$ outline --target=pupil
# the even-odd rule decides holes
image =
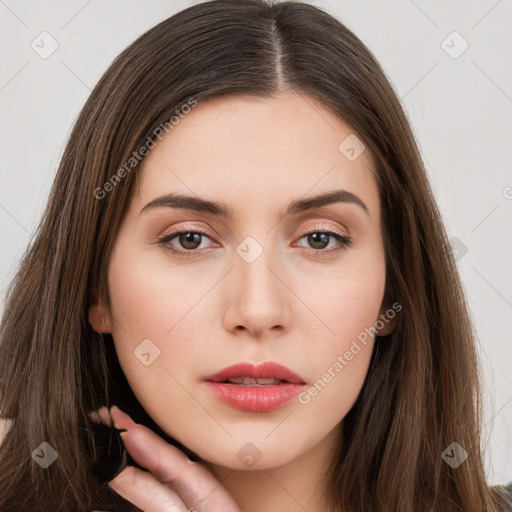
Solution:
[[[313,248],[318,249],[325,248],[326,245],[328,245],[328,240],[330,236],[329,234],[325,233],[313,233],[308,235],[310,242],[313,247]],[[315,244],[320,244],[320,246],[315,246]]]
[[[201,236],[199,233],[187,232],[187,233],[180,235],[180,242],[183,247],[189,249],[193,249],[198,248],[196,247],[200,245],[200,240]],[[187,244],[192,244],[192,246],[191,246]]]

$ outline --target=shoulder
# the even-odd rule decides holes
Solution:
[[[507,495],[510,500],[512,501],[512,481],[511,481],[506,485],[500,485],[502,484],[494,485],[493,487]]]
[[[500,485],[495,485],[494,487],[505,490],[506,492],[511,493],[512,493],[512,481],[510,481],[507,485],[503,485],[499,484]]]

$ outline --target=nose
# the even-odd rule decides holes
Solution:
[[[227,297],[226,308],[224,316],[224,325],[227,330],[234,333],[245,331],[255,338],[260,339],[272,336],[277,337],[289,330],[291,322],[291,304],[293,293],[286,282],[290,278],[283,261],[276,256],[273,250],[260,244],[259,254],[254,260],[241,250],[248,247],[253,253],[258,249],[253,240],[252,245],[241,246],[233,258],[233,268],[225,284]]]

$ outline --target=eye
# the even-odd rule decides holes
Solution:
[[[183,256],[190,256],[196,254],[201,248],[202,242],[204,238],[211,239],[206,232],[195,230],[184,230],[173,232],[159,239],[157,243],[171,252],[171,253]],[[308,244],[312,244],[311,248],[315,254],[331,253],[349,246],[352,242],[351,238],[335,231],[327,230],[315,230],[302,235],[298,240],[307,239]],[[169,245],[177,238],[177,242],[184,250],[176,249]],[[336,240],[338,246],[326,250],[331,240]]]
[[[158,240],[159,244],[169,250],[174,254],[188,256],[193,254],[201,247],[202,238],[210,238],[206,233],[201,231],[184,230],[182,231],[176,231]],[[178,239],[178,243],[186,250],[178,250],[168,246],[173,239]]]
[[[317,254],[324,253],[331,253],[347,247],[352,243],[352,239],[348,236],[342,234],[335,231],[327,230],[315,230],[304,234],[299,240],[306,239],[308,243],[312,246],[313,251]],[[333,239],[337,242],[338,246],[336,247],[325,250],[326,248]]]

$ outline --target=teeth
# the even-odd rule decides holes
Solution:
[[[228,379],[227,383],[228,382],[233,384],[250,385],[275,385],[280,383],[284,381],[274,378],[266,378],[268,379],[262,378],[257,379],[246,377],[240,377],[236,378]]]

